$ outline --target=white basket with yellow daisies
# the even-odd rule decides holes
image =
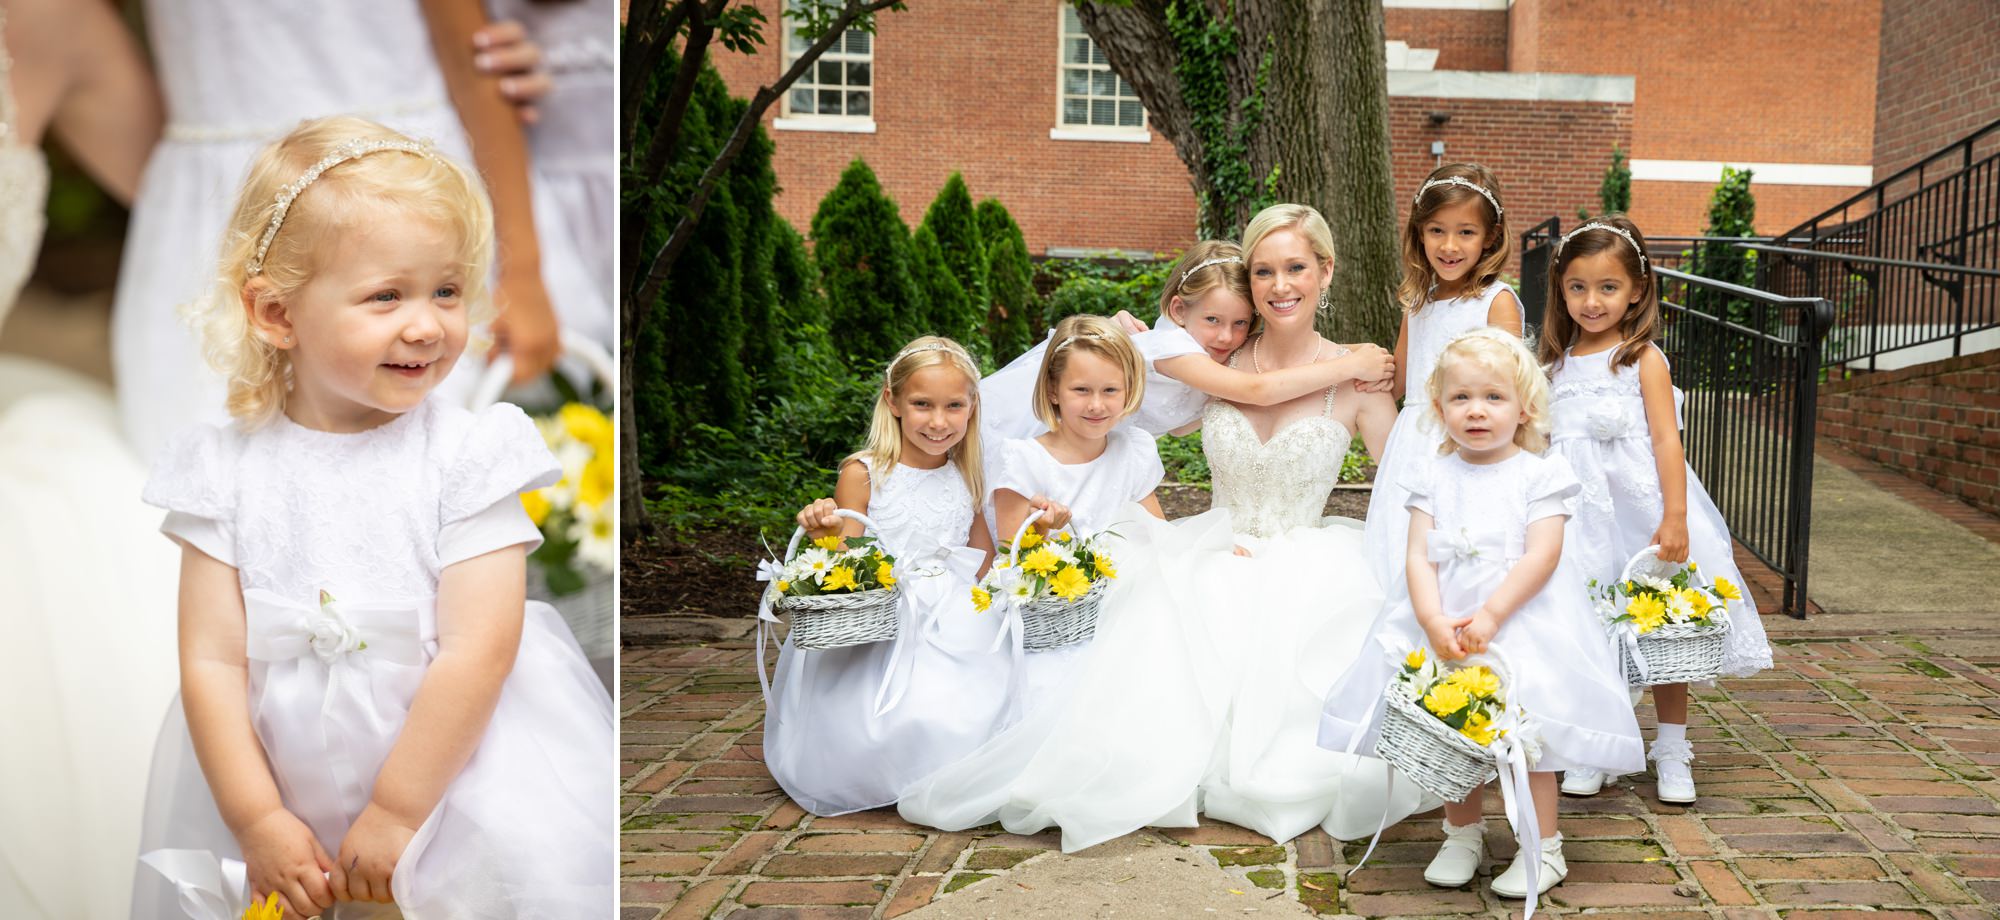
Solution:
[[[806,530],[796,528],[782,562],[768,561],[759,565],[758,579],[768,583],[760,618],[772,622],[771,609],[790,617],[789,639],[799,649],[827,649],[894,640],[898,631],[896,559],[882,550],[874,538],[830,536],[817,539],[803,552],[799,549]],[[874,525],[864,514],[841,508],[834,514],[860,522],[871,530]]]
[[[1470,792],[1492,781],[1510,759],[1532,764],[1539,754],[1535,733],[1522,710],[1507,703],[1510,674],[1498,655],[1474,655],[1450,668],[1441,663],[1425,647],[1407,651],[1384,694],[1386,702],[1376,754],[1428,791],[1450,801],[1462,801]]]
[[[1593,586],[1595,604],[1618,651],[1627,682],[1634,687],[1713,680],[1722,670],[1730,624],[1728,605],[1742,598],[1741,588],[1722,578],[1707,582],[1694,561],[1683,566],[1659,561],[1655,545],[1636,554],[1628,563],[1619,582],[1609,586]]]
[[[1104,545],[1108,533],[1079,538],[1066,530],[1044,535],[1032,526],[1043,514],[1038,510],[1025,519],[1011,543],[1000,547],[1006,558],[998,559],[972,592],[975,609],[985,613],[995,602],[1004,605],[1009,621],[997,641],[1012,636],[1020,650],[1045,651],[1085,641],[1094,636],[1102,597],[1118,573]]]
[[[564,472],[557,484],[521,495],[523,506],[543,536],[543,543],[531,555],[530,595],[549,602],[560,611],[588,657],[606,658],[615,650],[616,618],[613,587],[618,561],[614,507],[616,451],[612,423],[599,408],[571,401],[552,415],[535,417],[535,424]]]

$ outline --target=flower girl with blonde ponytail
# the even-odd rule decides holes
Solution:
[[[292,916],[514,918],[608,916],[614,903],[612,705],[555,610],[524,599],[526,554],[540,542],[519,494],[555,482],[560,470],[525,414],[505,404],[475,414],[431,397],[465,349],[469,326],[485,308],[492,249],[492,214],[477,176],[420,143],[358,118],[307,121],[256,158],[228,226],[215,294],[194,309],[211,360],[228,379],[231,426],[188,430],[159,458],[143,497],[168,512],[162,530],[181,545],[180,628],[181,700],[171,714],[151,776],[142,861],[134,918],[179,918],[191,892],[221,881],[220,904],[275,895]]]

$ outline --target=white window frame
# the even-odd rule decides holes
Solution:
[[[1129,84],[1106,63],[1071,64],[1068,59],[1068,45],[1073,38],[1082,38],[1090,41],[1093,49],[1097,47],[1095,40],[1078,22],[1079,32],[1071,33],[1067,28],[1069,18],[1075,15],[1074,8],[1066,2],[1060,4],[1057,19],[1058,43],[1054,125],[1050,132],[1050,139],[1057,140],[1104,141],[1145,143],[1150,141],[1149,115],[1136,96],[1100,96],[1092,92],[1081,95],[1065,93],[1065,79],[1071,70],[1081,70],[1091,74],[1110,73],[1119,86],[1129,88]],[[1113,101],[1114,106],[1127,99],[1141,110],[1139,125],[1115,125],[1070,124],[1065,121],[1066,103],[1074,99],[1095,100],[1104,99]]]
[[[772,126],[779,130],[797,130],[848,133],[875,133],[874,111],[877,100],[874,53],[878,36],[850,28],[846,34],[815,61],[813,67],[787,90],[780,102],[780,111]],[[863,63],[868,66],[869,80],[865,91],[868,95],[868,114],[823,114],[816,112],[795,112],[792,107],[793,93],[803,90],[819,93],[823,86],[817,82],[817,72],[822,65],[830,63],[845,66],[851,63]],[[804,49],[793,45],[801,40],[795,32],[795,22],[790,14],[793,4],[788,0],[781,0],[780,21],[783,45],[782,66],[789,70]],[[864,52],[845,51],[845,45],[855,33],[865,36],[868,50]],[[850,92],[844,79],[838,90],[843,93],[843,110],[846,104],[845,93]]]

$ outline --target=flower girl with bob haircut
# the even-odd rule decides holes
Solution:
[[[173,884],[142,872],[133,917],[180,918],[176,901],[203,885],[199,860],[242,859],[222,898],[275,896],[294,916],[505,918],[608,916],[614,902],[611,702],[554,609],[525,599],[525,557],[540,541],[519,494],[555,483],[560,470],[528,417],[504,403],[474,414],[431,396],[464,351],[476,313],[484,313],[493,245],[491,210],[476,176],[420,143],[358,118],[310,120],[257,156],[227,228],[214,294],[194,309],[211,362],[228,377],[231,426],[186,431],[156,464],[143,497],[168,512],[162,530],[183,546],[180,598],[181,701],[170,716],[150,780],[142,860]]]
[[[1539,736],[1539,757],[1528,766],[1532,820],[1515,829],[1524,843],[1511,866],[1490,884],[1501,897],[1533,897],[1561,881],[1567,871],[1557,826],[1557,769],[1623,769],[1641,764],[1642,748],[1621,675],[1589,600],[1565,560],[1564,531],[1580,486],[1562,458],[1540,456],[1550,433],[1549,386],[1541,367],[1516,334],[1485,326],[1453,338],[1440,354],[1425,390],[1442,432],[1435,462],[1407,467],[1406,593],[1383,608],[1367,651],[1329,693],[1321,723],[1320,745],[1352,751],[1371,752],[1380,731],[1384,691],[1401,662],[1416,666],[1432,655],[1447,663],[1488,653],[1502,665],[1505,700],[1528,713]],[[1485,858],[1481,789],[1445,806],[1444,842],[1425,872],[1426,881],[1444,888],[1470,883]]]

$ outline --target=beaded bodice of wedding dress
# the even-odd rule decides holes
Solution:
[[[24,144],[18,132],[12,83],[11,59],[0,41],[0,327],[13,306],[33,266],[45,227],[45,210],[49,181],[47,161],[40,148]],[[0,10],[0,36],[5,34],[4,10]]]
[[[1348,429],[1331,415],[1337,387],[1327,389],[1320,413],[1295,419],[1279,427],[1268,441],[1260,440],[1247,416],[1233,404],[1213,399],[1203,413],[1203,449],[1210,466],[1214,506],[1230,509],[1234,531],[1258,537],[1273,537],[1295,527],[1316,525],[1323,516],[1326,501],[1337,480],[1352,437]]]

